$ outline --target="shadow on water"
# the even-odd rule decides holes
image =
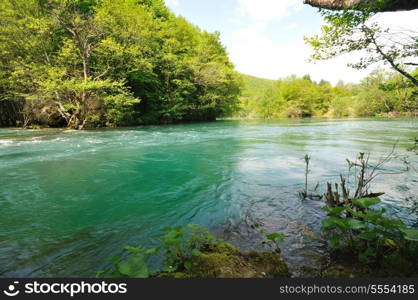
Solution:
[[[327,260],[326,246],[320,235],[321,220],[324,215],[320,202],[299,200],[297,192],[303,185],[304,154],[312,155],[310,183],[333,181],[346,169],[345,159],[354,157],[359,151],[369,151],[377,156],[387,153],[399,138],[399,151],[403,152],[417,131],[417,122],[413,120],[380,121],[376,120],[318,120],[286,121],[278,122],[248,121],[228,121],[170,126],[159,126],[78,132],[57,130],[31,131],[0,129],[0,210],[5,212],[0,220],[0,275],[10,277],[78,277],[91,276],[106,265],[105,259],[118,253],[125,244],[151,246],[158,244],[164,226],[182,226],[191,223],[207,226],[242,249],[262,249],[262,236],[259,231],[284,233],[288,235],[282,247],[282,252],[296,276],[316,276]],[[416,224],[417,214],[412,212],[418,194],[416,176],[410,173],[396,176],[378,178],[375,189],[387,192],[383,200],[393,213],[405,219],[411,225]],[[256,229],[243,222],[250,209],[253,218],[261,221],[262,225]],[[400,168],[401,161],[393,161],[387,168]]]

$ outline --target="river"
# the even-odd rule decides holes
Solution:
[[[60,129],[26,130],[7,128],[0,128],[0,277],[91,277],[106,264],[106,258],[114,256],[127,244],[151,246],[159,243],[163,227],[193,224],[204,225],[244,249],[260,247],[260,240],[241,221],[249,216],[263,225],[258,230],[289,234],[283,246],[283,254],[297,276],[305,274],[302,270],[312,268],[324,257],[326,247],[320,237],[323,201],[300,200],[297,193],[304,185],[304,154],[311,154],[310,186],[320,183],[320,191],[327,181],[337,181],[340,173],[347,172],[346,158],[355,158],[358,152],[370,152],[372,162],[390,152],[395,143],[397,157],[391,160],[382,171],[401,174],[379,176],[373,185],[373,192],[386,192],[382,199],[390,214],[400,217],[412,226],[417,226],[418,180],[417,170],[418,156],[406,151],[418,133],[418,119],[379,120],[375,119],[319,120],[245,121],[222,121],[207,123],[82,131],[68,131]],[[410,163],[410,170],[406,172],[405,157]]]

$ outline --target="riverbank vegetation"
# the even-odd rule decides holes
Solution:
[[[97,273],[97,277],[121,278],[125,277],[136,278],[147,278],[151,277],[162,278],[267,278],[290,277],[291,273],[283,260],[277,253],[252,251],[245,253],[238,251],[235,247],[216,238],[204,228],[194,225],[190,225],[184,228],[165,228],[166,233],[162,240],[162,247],[147,249],[129,246],[125,247],[125,253],[110,259],[111,267]]]
[[[345,117],[372,117],[387,116],[391,117],[416,115],[418,111],[418,89],[409,81],[397,73],[380,70],[376,70],[362,80],[360,84],[346,84],[341,81],[335,86],[326,81],[314,82],[308,74],[302,77],[292,76],[275,81],[262,79],[244,75],[245,88],[240,103],[240,109],[236,116],[271,119],[277,118],[324,117],[338,118]],[[413,74],[418,76],[418,69]]]
[[[349,273],[361,276],[388,277],[413,277],[417,276],[418,261],[416,255],[418,248],[418,229],[408,228],[402,220],[390,215],[380,199],[384,193],[372,193],[371,185],[376,176],[389,175],[395,175],[400,173],[383,171],[384,165],[394,158],[394,151],[374,164],[370,162],[370,155],[362,153],[353,161],[347,159],[349,171],[347,177],[340,175],[340,183],[327,183],[327,191],[324,196],[326,204],[323,208],[329,216],[322,221],[324,236],[328,239],[334,264],[339,263],[343,265],[355,265],[358,269],[352,268],[342,269],[339,273],[332,269],[328,270],[328,276],[340,276]]]
[[[165,5],[163,0],[64,0],[8,0],[0,2],[0,125],[40,125],[78,129],[105,126],[118,126],[185,121],[206,121],[230,114],[235,108],[240,90],[240,79],[227,56],[226,50],[219,41],[219,34],[205,32],[187,22],[184,18],[175,16]]]

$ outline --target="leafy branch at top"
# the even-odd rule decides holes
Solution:
[[[311,37],[305,37],[305,41],[312,46],[314,52],[311,58],[314,60],[326,60],[344,54],[361,51],[365,53],[358,62],[349,63],[349,66],[359,69],[363,69],[375,63],[382,62],[391,66],[391,68],[409,80],[414,86],[418,86],[418,79],[415,74],[411,73],[405,65],[406,59],[414,59],[417,55],[417,33],[412,31],[404,30],[400,32],[395,32],[389,29],[382,28],[374,19],[375,14],[373,9],[365,9],[361,10],[343,10],[339,11],[325,10],[320,10],[321,15],[325,18],[326,24],[322,26],[322,34]],[[408,64],[414,65],[414,62],[407,61]]]

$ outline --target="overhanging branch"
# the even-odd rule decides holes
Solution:
[[[327,9],[337,10],[348,9],[356,9],[360,10],[364,8],[368,8],[372,7],[377,12],[393,11],[410,10],[418,9],[418,0],[391,0],[381,1],[381,5],[376,6],[376,0],[304,0],[304,3],[312,6]]]

